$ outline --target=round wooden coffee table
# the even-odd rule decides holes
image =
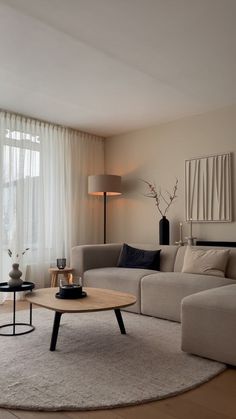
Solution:
[[[59,288],[49,288],[39,289],[26,296],[26,298],[30,303],[55,311],[54,321],[50,346],[50,350],[54,351],[56,347],[57,339],[61,316],[64,313],[78,313],[99,311],[114,310],[120,329],[121,334],[126,334],[126,333],[120,309],[132,305],[136,303],[136,297],[130,294],[120,292],[106,289],[94,288],[88,288],[84,287],[83,290],[87,293],[87,297],[79,299],[59,299],[55,297],[55,295]]]

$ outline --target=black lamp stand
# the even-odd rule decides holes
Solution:
[[[104,205],[104,245],[106,242],[106,213],[107,197],[107,192],[105,192],[103,193]]]

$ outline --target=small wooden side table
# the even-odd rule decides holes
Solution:
[[[58,282],[58,275],[60,275],[60,274],[64,276],[64,278],[68,280],[68,282],[72,279],[72,275],[73,269],[68,267],[66,267],[63,269],[59,269],[56,267],[54,268],[49,268],[49,270],[48,270],[51,275],[51,287],[57,287],[58,285],[57,280]]]

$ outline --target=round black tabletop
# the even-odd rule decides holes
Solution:
[[[35,284],[31,282],[24,281],[20,286],[15,287],[9,286],[8,282],[1,282],[0,285],[0,292],[21,292],[29,290],[32,290],[35,286]]]

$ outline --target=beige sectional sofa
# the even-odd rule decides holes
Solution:
[[[236,248],[230,248],[225,277],[210,275],[195,274],[182,272],[182,267],[187,246],[180,247],[172,245],[168,246],[159,246],[130,244],[133,246],[141,249],[152,250],[161,249],[160,262],[160,271],[144,269],[126,268],[117,267],[118,259],[122,248],[122,244],[105,244],[103,245],[87,245],[77,246],[72,249],[71,260],[71,264],[75,272],[75,276],[82,276],[84,285],[90,287],[107,288],[131,293],[135,295],[137,299],[137,303],[126,310],[129,311],[180,322],[181,318],[181,303],[184,297],[206,290],[227,285],[236,284]],[[198,248],[205,249],[202,246]]]
[[[183,351],[236,366],[236,340],[235,336],[236,320],[236,248],[215,248],[210,251],[215,259],[213,265],[203,260],[207,252],[209,253],[209,247],[195,246],[193,248],[172,246],[131,245],[137,248],[152,250],[161,249],[160,258],[160,271],[144,269],[117,267],[122,247],[122,244],[106,244],[102,245],[88,245],[73,247],[71,257],[71,262],[75,272],[75,276],[81,276],[85,286],[91,287],[108,288],[134,294],[137,299],[136,304],[125,310],[133,312],[179,322],[181,321],[181,347]],[[186,272],[186,260],[188,266],[188,252],[192,252],[193,258],[198,254],[203,253],[203,259],[196,259],[194,263],[198,273],[198,266],[206,268],[205,274]],[[217,271],[216,266],[221,258],[215,249],[223,249],[222,254],[227,253],[223,270]]]

